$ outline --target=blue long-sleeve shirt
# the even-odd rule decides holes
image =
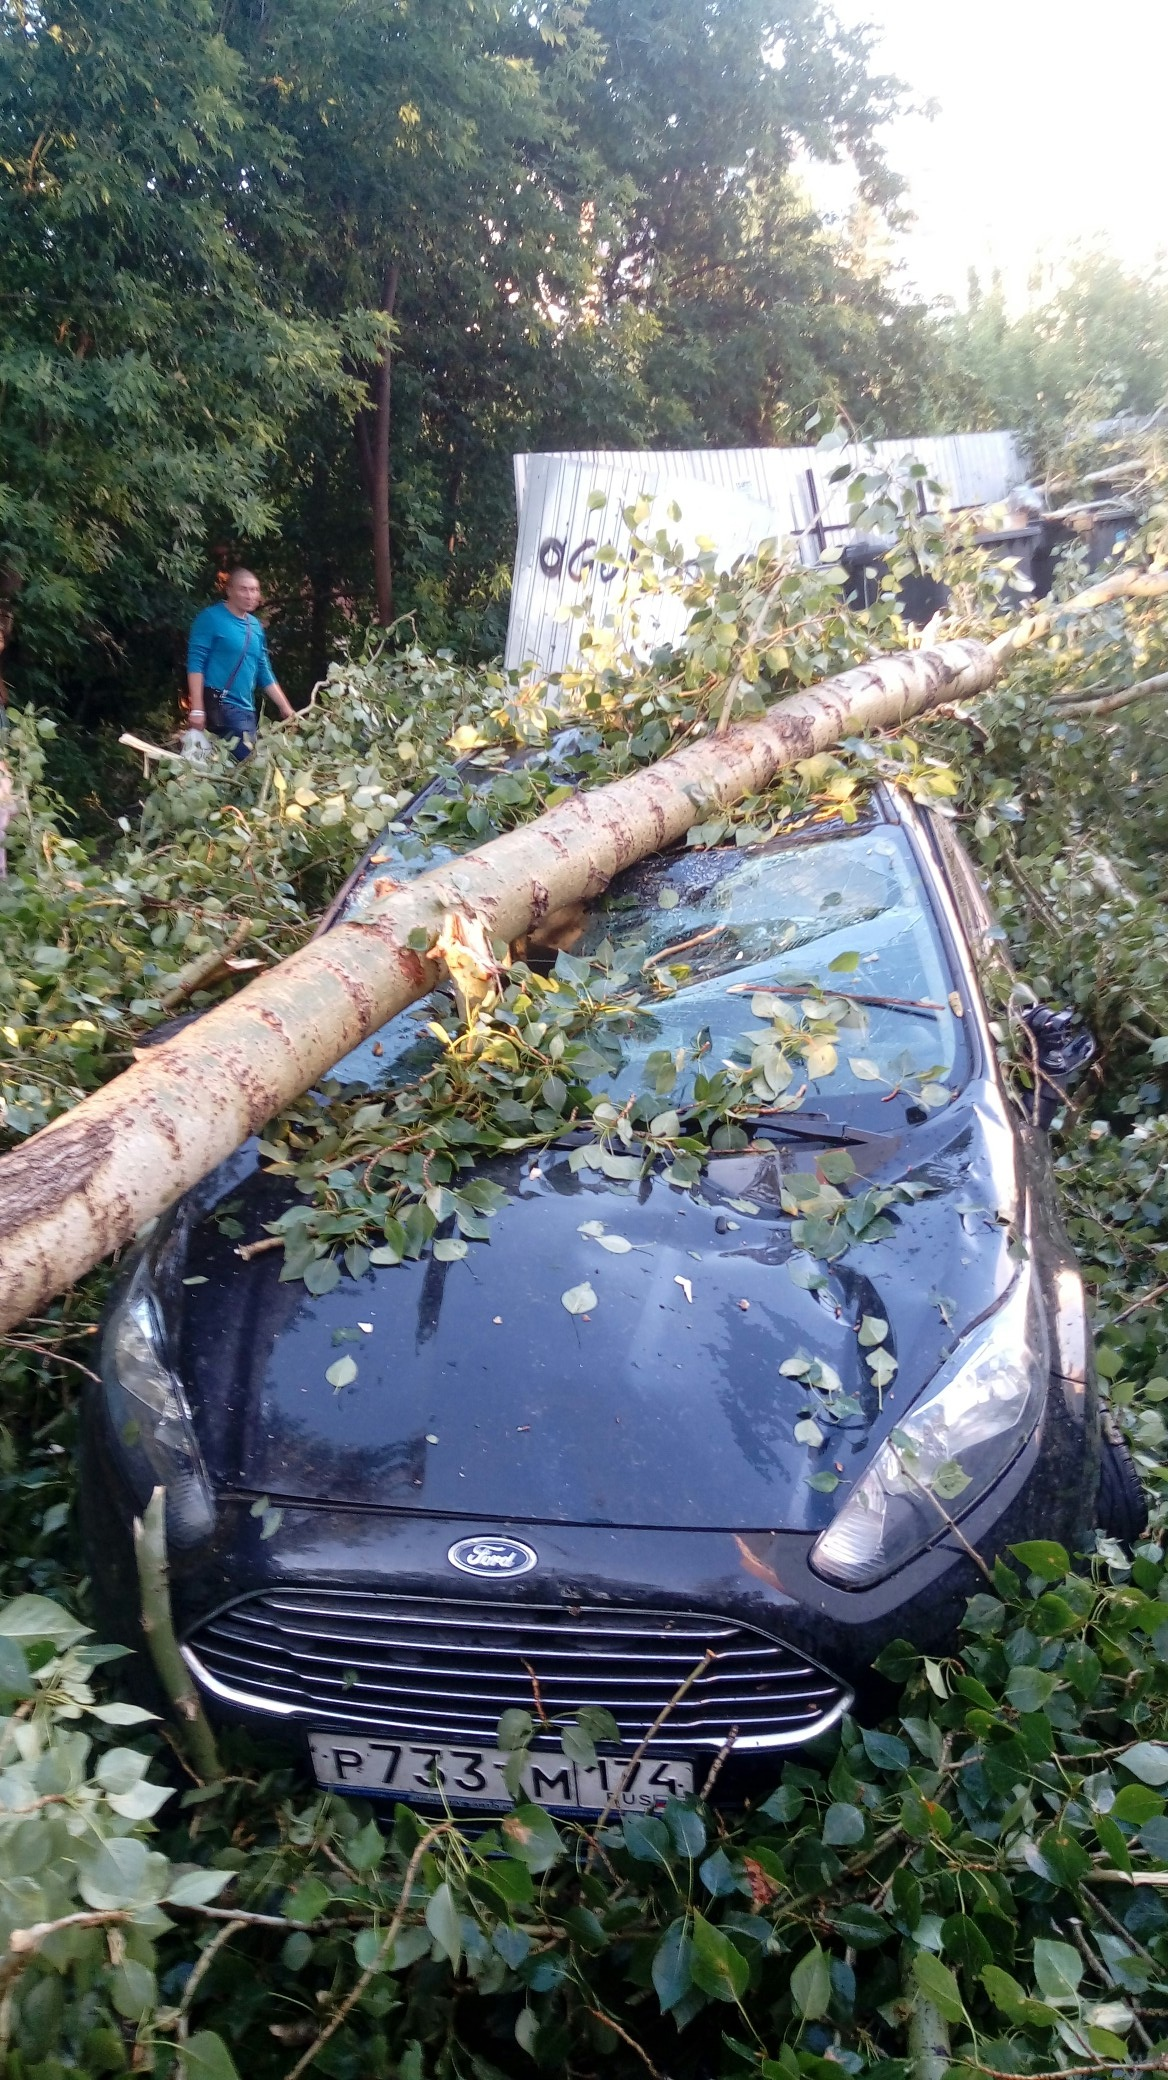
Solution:
[[[205,685],[228,691],[231,702],[254,705],[256,685],[262,689],[275,683],[276,677],[268,654],[265,631],[256,616],[239,617],[221,601],[200,610],[190,629],[187,658],[187,671],[202,673]]]

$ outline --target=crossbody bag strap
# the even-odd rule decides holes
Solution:
[[[245,622],[245,643],[242,651],[224,687],[221,691],[221,697],[225,698],[230,694],[231,688],[238,673],[249,652],[252,633],[250,615]]]

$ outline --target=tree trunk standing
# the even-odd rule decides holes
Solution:
[[[513,941],[553,910],[596,897],[629,864],[679,841],[713,810],[764,790],[777,770],[864,731],[894,727],[946,700],[973,696],[993,684],[998,662],[978,641],[953,641],[931,650],[881,658],[794,696],[716,739],[693,741],[649,768],[567,800],[546,814],[405,886],[375,883],[361,922],[343,922],[137,1061],[132,1068],[0,1160],[0,1332],[37,1310],[218,1165],[282,1106],[300,1094],[356,1044],[437,984],[442,967],[407,942],[420,929],[431,947],[449,917],[471,918],[494,940]]]
[[[392,415],[392,347],[387,338],[371,385],[373,405],[358,414],[353,424],[359,462],[370,515],[377,622],[386,627],[395,619],[390,521],[390,446]],[[396,263],[386,271],[380,308],[387,317],[393,317],[400,271]]]
[[[310,550],[306,560],[310,597],[308,640],[309,674],[313,685],[325,679],[329,663],[329,635],[335,573],[332,559],[327,550],[325,529],[313,530]],[[324,454],[318,450],[314,455],[312,467],[312,513],[317,516],[325,515],[328,507],[328,465]]]

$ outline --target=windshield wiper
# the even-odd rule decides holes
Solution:
[[[748,1124],[755,1135],[780,1140],[788,1136],[799,1139],[840,1142],[860,1142],[884,1138],[843,1122],[833,1121],[828,1116],[792,1110],[781,1122],[772,1118],[746,1118],[743,1124]]]
[[[870,1005],[910,1015],[923,1015],[936,1018],[953,1007],[930,1000],[919,1000],[883,995],[857,993],[842,989],[825,991],[824,995],[837,996],[850,1003]],[[821,986],[810,984],[801,986],[759,983],[755,984],[735,984],[728,986],[726,994],[741,994],[801,997],[814,993]]]

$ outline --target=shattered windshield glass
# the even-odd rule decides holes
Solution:
[[[746,852],[723,848],[643,861],[615,882],[567,948],[574,955],[595,954],[608,940],[618,968],[642,973],[650,1016],[639,1018],[625,1045],[625,1064],[608,1085],[620,1097],[641,1086],[653,1051],[690,1051],[699,1038],[705,1064],[748,1060],[769,1027],[778,1034],[818,1032],[823,1045],[796,1048],[807,1106],[862,1094],[878,1100],[897,1090],[930,1106],[941,1104],[969,1073],[960,1000],[908,839],[896,826],[876,824],[850,834],[782,841]],[[792,1104],[799,1090],[783,1084],[770,1095]]]
[[[618,1101],[654,1086],[656,1074],[672,1056],[674,1101],[688,1094],[698,1060],[707,1073],[725,1062],[759,1065],[752,1086],[761,1110],[798,1108],[863,1115],[870,1126],[883,1125],[882,1101],[895,1095],[923,1109],[943,1105],[969,1074],[960,1000],[909,840],[897,826],[872,820],[852,830],[780,839],[746,850],[724,847],[654,857],[631,868],[593,905],[555,914],[515,950],[518,957],[546,971],[558,956],[600,958],[641,1000],[621,1032],[621,1068],[592,1077],[593,1087]],[[333,1070],[336,1080],[386,1087],[422,1074],[435,1056],[431,1006],[420,1003],[390,1022]]]

